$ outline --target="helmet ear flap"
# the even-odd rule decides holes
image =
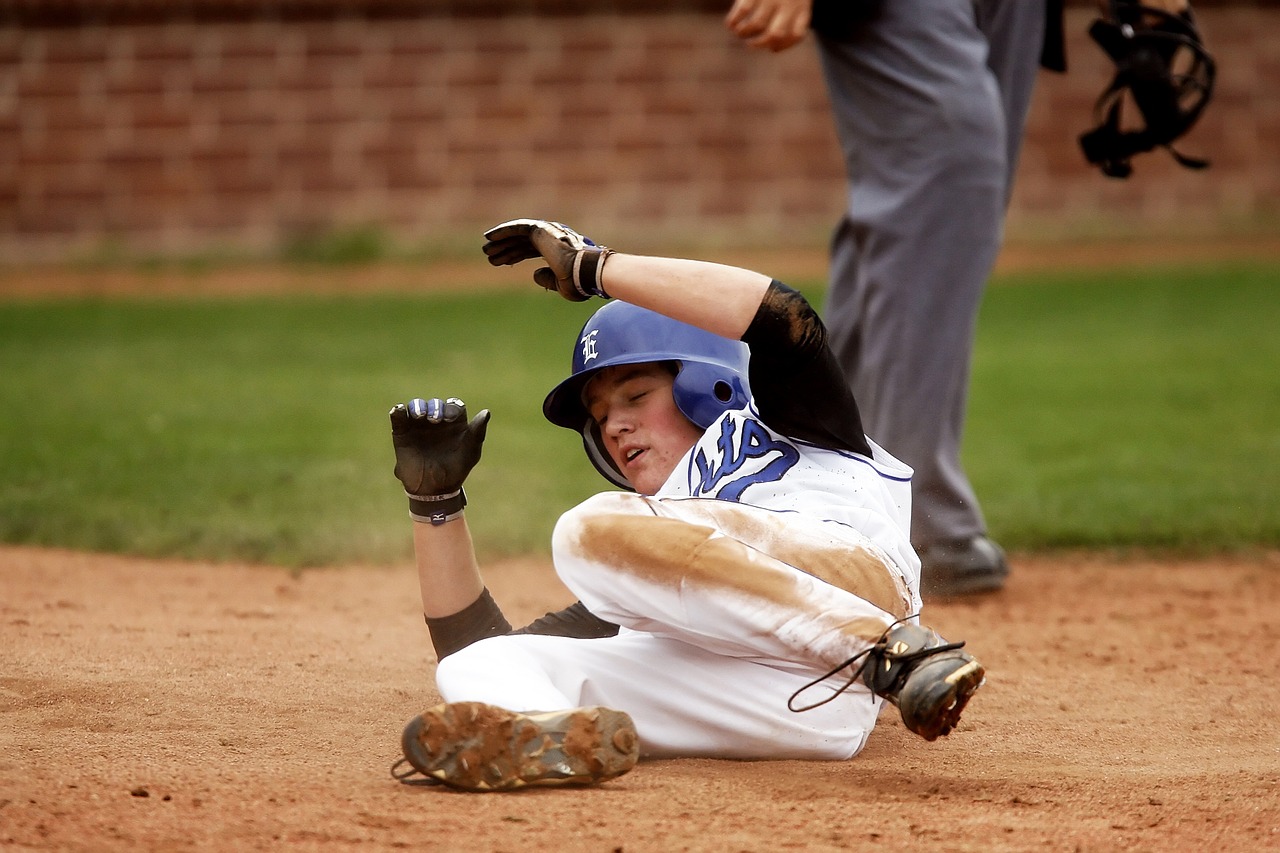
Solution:
[[[695,425],[704,429],[710,426],[725,411],[747,407],[749,401],[749,386],[746,379],[744,360],[743,372],[739,373],[722,363],[698,361],[692,358],[682,362],[682,367],[673,384],[673,394],[678,409]]]
[[[597,471],[614,485],[628,491],[634,491],[633,487],[617,467],[605,449],[598,425],[589,418],[583,426],[581,431],[585,453]]]

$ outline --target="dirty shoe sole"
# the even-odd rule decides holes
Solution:
[[[600,706],[542,713],[518,713],[476,701],[438,705],[408,722],[401,739],[405,758],[419,773],[453,787],[473,791],[505,791],[533,785],[593,784],[620,776],[635,766],[638,758],[638,739],[632,719],[626,713]]]
[[[950,733],[958,723],[962,712],[970,699],[985,681],[985,670],[979,662],[966,654],[958,654],[953,657],[940,656],[925,661],[908,679],[899,696],[899,709],[908,728],[929,742]]]

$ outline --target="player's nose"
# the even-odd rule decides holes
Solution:
[[[632,419],[628,417],[623,413],[611,413],[607,419],[604,429],[605,435],[609,437],[616,437],[626,435],[634,430],[634,423]]]

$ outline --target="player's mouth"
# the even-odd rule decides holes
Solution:
[[[632,447],[623,450],[623,456],[624,466],[629,467],[632,465],[645,454],[646,450],[643,448]]]

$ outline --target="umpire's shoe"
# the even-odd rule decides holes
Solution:
[[[963,643],[947,643],[932,630],[915,624],[901,623],[890,628],[871,649],[862,667],[861,678],[872,691],[897,706],[908,729],[930,741],[949,734],[956,725],[967,702],[984,682],[986,669],[962,648]]]
[[[1002,589],[1010,573],[1004,552],[996,543],[986,536],[980,535],[966,539],[939,542],[918,548],[921,565],[920,590],[923,598],[929,601],[994,592]]]
[[[639,743],[634,723],[626,713],[603,707],[586,707],[546,713],[520,713],[478,702],[462,702],[438,705],[411,720],[403,731],[402,747],[405,758],[414,770],[431,780],[468,791],[506,791],[534,785],[584,785],[607,781],[628,772],[638,761]]]

